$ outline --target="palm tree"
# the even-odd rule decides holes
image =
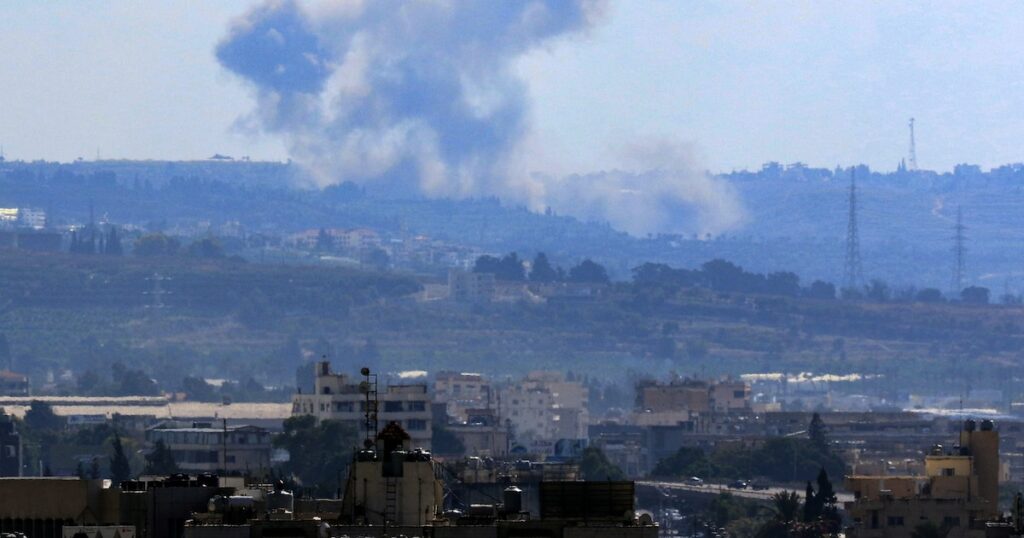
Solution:
[[[782,491],[774,494],[771,498],[775,512],[775,518],[784,523],[788,523],[796,520],[801,508],[801,502],[799,494],[794,491]]]

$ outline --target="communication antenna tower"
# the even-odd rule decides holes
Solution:
[[[362,367],[360,372],[364,379],[359,386],[359,390],[365,395],[364,424],[366,436],[364,442],[364,448],[369,449],[373,447],[378,428],[378,385],[377,374],[371,372],[368,367]]]
[[[857,219],[857,204],[855,174],[855,167],[851,172],[851,178],[849,190],[849,198],[848,221],[846,241],[846,250],[844,274],[844,285],[846,290],[856,290],[863,280],[862,266],[859,243],[859,235]]]
[[[954,244],[953,248],[954,260],[952,279],[951,284],[953,297],[958,297],[964,287],[965,263],[965,233],[966,228],[963,224],[961,207],[958,204],[957,211],[956,223],[954,227]]]
[[[917,170],[918,168],[916,154],[916,148],[914,130],[914,118],[909,118],[909,151],[907,167],[910,170]]]

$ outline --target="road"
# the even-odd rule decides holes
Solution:
[[[782,492],[795,491],[789,488],[777,487],[771,487],[762,490],[744,489],[734,489],[721,484],[714,484],[694,485],[683,482],[649,481],[640,480],[635,482],[639,486],[645,486],[675,490],[681,490],[712,495],[727,492],[738,497],[767,500],[777,493]],[[849,493],[836,493],[837,499],[840,505],[854,500],[853,495]],[[798,489],[797,494],[803,497],[805,491]]]

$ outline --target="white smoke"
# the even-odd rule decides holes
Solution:
[[[692,166],[692,159],[678,148],[661,145],[632,150],[638,166],[651,171],[637,174],[616,171],[555,179],[523,173],[513,156],[528,130],[528,100],[523,81],[511,69],[515,59],[562,36],[586,30],[601,16],[603,0],[384,0],[327,2],[308,5],[286,0],[263,3],[237,20],[215,51],[221,64],[253,85],[258,107],[240,122],[283,137],[294,160],[306,169],[317,187],[348,181],[383,183],[434,197],[498,196],[509,201],[608,223],[634,234],[693,231],[717,233],[739,224],[742,212],[731,191]]]

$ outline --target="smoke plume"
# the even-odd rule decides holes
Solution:
[[[494,2],[470,0],[358,0],[308,5],[288,0],[266,2],[237,19],[215,51],[220,64],[253,85],[258,106],[239,125],[283,136],[292,158],[306,170],[314,185],[323,186],[346,181],[383,183],[434,197],[497,196],[538,209],[547,207],[583,218],[605,220],[632,233],[695,230],[718,232],[735,224],[739,207],[720,207],[730,197],[702,173],[678,164],[643,174],[614,172],[555,179],[525,173],[519,158],[513,157],[527,130],[528,106],[525,83],[513,74],[512,63],[522,55],[557,38],[586,30],[600,16],[602,0],[503,0]]]

